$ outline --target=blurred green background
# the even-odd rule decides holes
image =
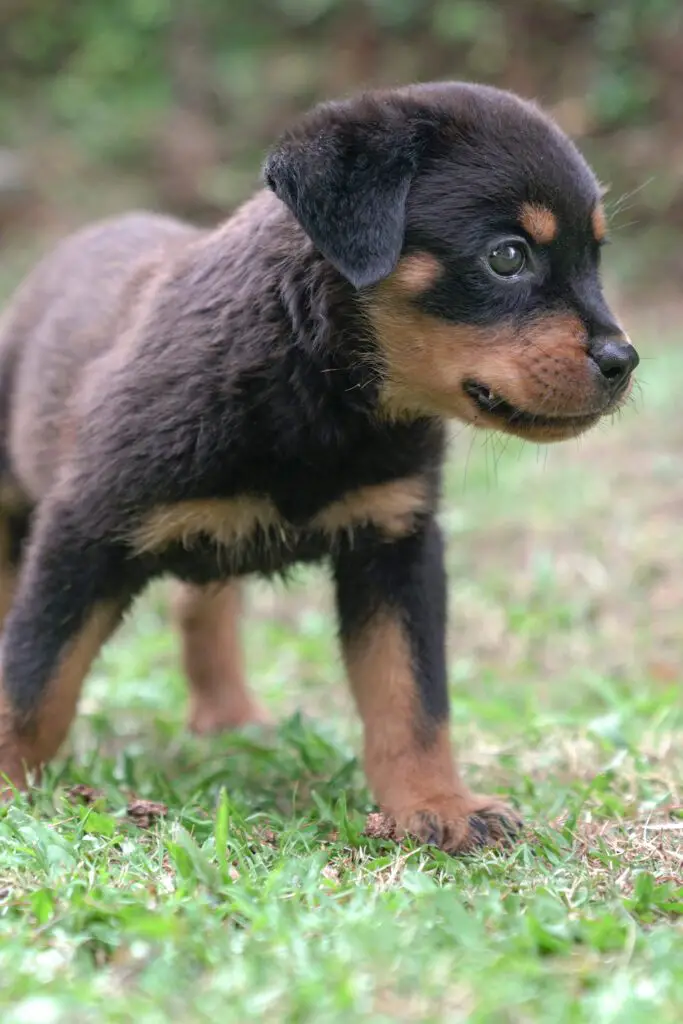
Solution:
[[[615,244],[605,252],[608,287],[642,356],[632,402],[623,413],[574,442],[543,448],[454,425],[442,516],[450,577],[449,668],[454,734],[467,778],[475,790],[507,794],[531,826],[510,857],[489,853],[465,861],[363,839],[359,833],[372,802],[354,755],[361,745],[336,643],[330,589],[318,571],[303,572],[288,590],[258,581],[248,586],[245,643],[249,677],[280,725],[274,734],[194,739],[185,735],[186,693],[162,587],[152,590],[92,669],[72,737],[33,801],[0,810],[0,1020],[5,1024],[246,1024],[347,1024],[351,1021],[471,1024],[679,1024],[683,1018],[683,530],[683,349],[677,336],[683,274],[683,0],[57,0],[0,0],[0,300],[50,241],[84,220],[141,204],[211,224],[253,190],[265,150],[286,122],[313,102],[372,85],[447,77],[489,81],[540,99],[579,143],[611,190],[607,201]],[[168,813],[148,830],[126,816],[142,800],[162,801]]]
[[[610,202],[614,231],[639,234],[638,247],[620,246],[621,273],[636,285],[682,276],[683,260],[676,241],[683,226],[683,118],[678,111],[683,90],[683,4],[675,0],[397,0],[2,0],[0,7],[0,245],[37,232],[59,233],[76,221],[133,204],[146,204],[206,222],[221,216],[252,190],[264,151],[287,120],[318,99],[342,95],[361,87],[443,77],[482,80],[509,87],[546,104],[592,159],[603,181],[611,185]]]

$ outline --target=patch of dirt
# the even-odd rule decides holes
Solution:
[[[254,835],[258,840],[260,844],[275,848],[279,847],[279,837],[273,830],[267,827],[257,827],[254,831]]]
[[[677,889],[683,887],[683,822],[659,815],[658,819],[648,818],[630,822],[617,823],[610,821],[580,823],[573,833],[575,854],[594,881],[606,889],[616,889],[622,896],[629,897],[633,894],[638,874],[643,871],[651,872],[657,885],[670,885]],[[562,828],[562,818],[553,827]]]
[[[397,841],[398,837],[395,821],[389,817],[379,812],[373,812],[367,816],[365,825],[362,835],[372,839],[391,841]]]
[[[140,828],[149,828],[158,818],[167,816],[168,810],[166,805],[160,802],[137,798],[131,798],[128,803],[127,807],[127,811],[129,819]]]
[[[158,819],[167,815],[169,809],[164,803],[141,798],[131,795],[127,801],[126,810],[129,821],[141,828],[149,828]],[[89,806],[106,799],[104,794],[100,789],[83,784],[78,784],[69,788],[66,792],[67,797],[73,801],[77,801]]]
[[[99,800],[104,799],[104,795],[102,791],[84,784],[78,784],[69,788],[66,793],[67,797],[74,801],[79,801],[87,805],[91,805]]]

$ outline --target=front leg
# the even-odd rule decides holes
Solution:
[[[337,556],[335,570],[341,636],[349,680],[364,724],[364,751],[367,779],[383,812],[395,820],[399,829],[452,853],[464,852],[512,836],[520,825],[517,815],[498,799],[472,794],[460,777],[449,741],[449,713],[445,658],[446,588],[442,539],[436,522],[430,518],[416,533],[393,542],[346,549]]]

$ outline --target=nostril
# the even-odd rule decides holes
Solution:
[[[598,364],[603,375],[609,380],[618,380],[625,374],[625,366],[620,362],[610,362],[608,363],[604,360],[600,360]]]
[[[629,342],[622,338],[607,338],[594,342],[591,346],[589,353],[603,376],[610,384],[615,385],[625,380],[635,369],[640,361],[637,351]]]

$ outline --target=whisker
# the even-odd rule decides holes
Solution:
[[[606,208],[610,216],[613,216],[627,208],[625,204],[639,193],[650,185],[655,181],[655,176],[650,176],[637,186],[628,192],[624,193],[612,202],[606,204]]]

